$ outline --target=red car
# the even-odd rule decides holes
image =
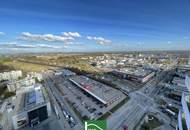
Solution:
[[[126,124],[124,127],[123,125],[123,130],[128,130],[128,126]]]

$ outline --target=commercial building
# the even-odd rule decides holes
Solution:
[[[85,92],[85,93],[89,95],[99,102],[105,105],[106,106],[107,106],[113,103],[121,98],[122,98],[123,95],[122,92],[121,92],[106,85],[100,83],[87,77],[83,76],[77,76],[70,78],[70,81],[74,84],[81,90]]]
[[[61,70],[57,70],[55,71],[55,75],[59,76],[62,75],[64,77],[76,75],[77,74],[67,69],[63,69]]]
[[[19,78],[20,77],[22,77],[22,71],[18,70],[20,71],[13,71],[0,73],[0,81],[5,80],[15,80]]]
[[[182,95],[182,97],[181,101],[183,110],[181,111],[179,111],[178,118],[178,125],[176,129],[183,130],[190,130],[190,92],[189,93],[185,93],[185,91]],[[189,75],[186,76],[186,80],[185,82],[187,86],[189,91],[190,91],[189,87],[190,84]]]
[[[67,76],[72,76],[77,74],[67,69],[63,69],[62,71],[61,69],[62,74],[64,77]]]
[[[9,114],[12,114],[12,121],[13,129],[17,130],[26,126],[28,126],[32,127],[38,124],[48,118],[51,114],[51,110],[50,103],[48,97],[45,92],[43,88],[38,86],[39,87],[33,87],[35,88],[31,90],[26,92],[20,93],[21,94],[17,95],[15,99],[13,99],[13,102],[15,106],[13,111],[9,112]]]
[[[186,87],[185,83],[185,79],[183,78],[178,77],[174,77],[172,81],[173,84],[178,86],[181,87]]]
[[[118,69],[113,70],[112,73],[123,78],[124,78],[134,81],[142,83],[146,82],[155,75],[155,72],[151,70],[146,70],[142,68],[125,68],[121,69],[118,70]]]

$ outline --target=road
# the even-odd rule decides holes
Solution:
[[[153,97],[155,96],[156,92],[155,90],[158,83],[164,80],[165,76],[168,72],[164,72],[166,71],[159,73],[158,75],[145,84],[143,88],[134,92],[132,92],[129,94],[130,98],[130,100],[125,104],[117,111],[110,116],[107,121],[108,123],[108,127],[109,129],[118,130],[122,130],[124,125],[128,126],[129,130],[131,130],[135,128],[135,126],[137,126],[139,122],[145,114],[145,113],[149,112],[153,112],[157,113],[162,120],[167,124],[170,124],[170,118],[157,109],[158,105],[155,102]],[[145,91],[148,89],[148,92]]]
[[[52,85],[50,81],[49,80],[45,80],[45,86],[48,91],[48,93],[50,97],[52,105],[53,106],[55,106],[57,108],[59,115],[60,118],[59,123],[62,129],[68,129],[69,130],[70,128],[69,124],[67,122],[64,117],[62,113],[62,109],[61,108],[57,102],[55,97],[53,96],[55,95],[51,90],[51,85]]]
[[[66,102],[62,94],[58,91],[53,82],[53,80],[52,76],[47,76],[46,74],[46,85],[47,89],[49,92],[52,98],[57,109],[58,109],[58,111],[60,118],[60,123],[63,124],[63,129],[66,130],[78,130],[83,129],[83,125],[80,124],[82,124],[80,120],[78,118],[73,111]],[[70,126],[68,123],[68,122],[65,118],[63,114],[63,110],[65,110],[75,119],[76,123],[76,124],[72,129]]]

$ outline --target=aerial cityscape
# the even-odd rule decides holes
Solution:
[[[190,1],[186,0],[161,0],[157,1],[149,0],[98,0],[94,1],[90,0],[40,0],[36,1],[16,0],[1,0],[0,3],[0,112],[0,130],[190,130],[190,17]]]

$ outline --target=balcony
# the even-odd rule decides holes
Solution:
[[[183,117],[187,125],[188,130],[190,130],[190,94],[188,93],[183,93],[182,98],[182,105],[183,109],[182,118],[183,116],[182,121],[183,119]]]
[[[188,130],[185,118],[185,114],[183,112],[179,111],[178,118],[178,125],[176,129],[177,130]]]

